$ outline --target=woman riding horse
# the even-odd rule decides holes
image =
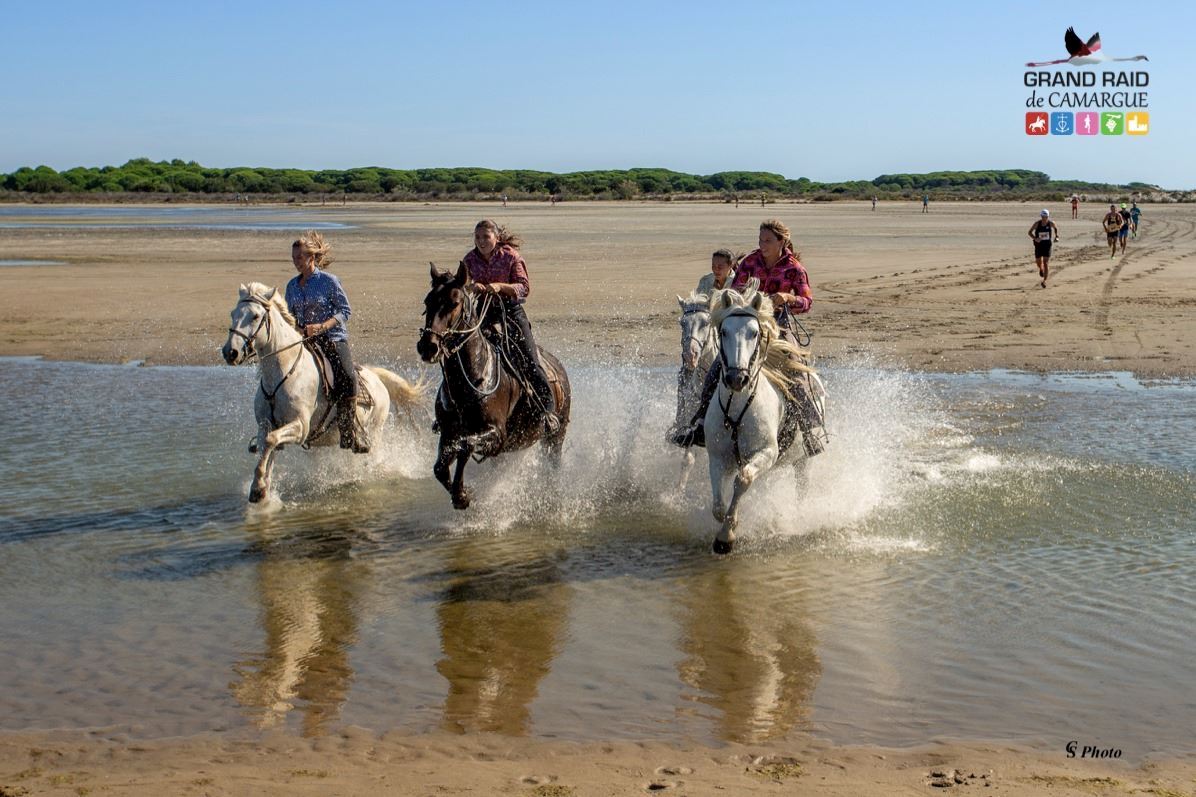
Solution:
[[[355,421],[358,386],[357,375],[348,343],[347,323],[351,310],[347,297],[337,277],[323,270],[332,261],[331,246],[318,231],[308,231],[292,243],[292,261],[299,274],[288,282],[285,292],[287,305],[304,336],[328,358],[333,374],[332,400],[337,404],[337,421],[340,434],[340,447],[358,453],[368,453],[371,448],[364,430],[357,428]]]
[[[483,296],[490,295],[499,301],[490,301],[483,328],[499,325],[505,328],[506,339],[516,360],[515,365],[529,383],[543,413],[543,424],[548,435],[559,431],[560,424],[552,388],[540,362],[530,323],[523,306],[531,290],[526,264],[518,250],[522,240],[504,227],[488,219],[476,223],[474,231],[475,248],[466,254],[462,261],[468,271],[476,292]]]
[[[780,220],[772,219],[761,222],[758,239],[759,248],[742,260],[735,274],[731,287],[739,291],[746,287],[750,279],[758,279],[760,292],[768,296],[774,308],[776,319],[781,322],[782,336],[795,343],[784,321],[784,314],[796,315],[809,312],[813,300],[808,275],[793,247],[789,228]],[[710,401],[716,389],[721,371],[720,363],[716,361],[708,373],[704,384],[699,407],[688,427],[679,430],[670,439],[679,446],[703,445],[705,440],[703,420]],[[821,441],[812,432],[813,427],[821,423],[808,390],[799,385],[794,391],[799,410],[798,419],[807,453],[812,456],[824,450]]]

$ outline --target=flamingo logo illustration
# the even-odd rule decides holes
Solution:
[[[1076,34],[1073,27],[1068,27],[1064,39],[1066,48],[1069,53],[1069,58],[1042,62],[1027,62],[1026,67],[1037,67],[1067,63],[1076,66],[1090,65],[1107,62],[1142,61],[1150,60],[1144,55],[1137,55],[1132,57],[1122,58],[1110,57],[1101,51],[1100,33],[1094,33],[1086,43]]]

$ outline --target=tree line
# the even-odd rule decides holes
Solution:
[[[878,198],[912,198],[927,193],[936,198],[1014,199],[1066,197],[1073,193],[1094,194],[1141,193],[1160,189],[1143,183],[1120,185],[1051,179],[1046,173],[1028,170],[942,171],[923,174],[885,174],[868,181],[818,182],[805,178],[789,179],[776,173],[736,171],[697,175],[656,168],[572,172],[563,174],[531,170],[498,170],[482,168],[436,168],[404,170],[374,167],[333,170],[276,169],[260,167],[211,168],[189,160],[154,161],[139,157],[120,166],[78,167],[59,172],[48,166],[24,167],[0,176],[0,191],[26,195],[81,194],[229,195],[304,196],[352,195],[356,198],[407,199],[492,199],[505,196],[515,199],[606,199],[720,197],[728,201],[788,198],[820,200]]]

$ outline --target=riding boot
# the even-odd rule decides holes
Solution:
[[[337,403],[337,422],[340,435],[340,448],[345,449],[350,449],[355,453],[368,453],[370,449],[369,442],[363,429],[360,428],[356,421],[356,396],[342,396]]]
[[[821,425],[821,419],[817,408],[810,395],[806,385],[799,383],[795,388],[797,407],[797,422],[803,438],[803,446],[808,457],[812,457],[823,452],[825,448],[822,440],[814,431],[815,425]]]
[[[687,427],[678,430],[671,435],[670,440],[673,444],[686,448],[693,446],[705,447],[706,443],[704,431],[704,417],[710,402],[717,389],[718,381],[721,374],[721,365],[717,362],[710,367],[705,379],[697,410]]]

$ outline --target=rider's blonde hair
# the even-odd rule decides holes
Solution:
[[[800,252],[795,251],[791,236],[790,229],[781,221],[777,219],[768,219],[761,223],[759,230],[768,230],[782,242],[782,249],[794,254],[795,259],[800,260],[801,256]]]
[[[765,293],[759,291],[757,279],[752,278],[742,292],[732,289],[715,291],[710,301],[712,326],[719,331],[724,320],[731,315],[749,315],[756,318],[761,332],[760,347],[763,359],[761,371],[774,387],[789,397],[793,399],[792,386],[808,373],[817,373],[812,365],[813,359],[811,353],[781,337],[780,328],[774,317],[772,302]]]
[[[314,255],[316,267],[322,268],[333,261],[331,244],[326,241],[321,232],[313,230],[307,230],[291,246],[299,248],[304,255]]]

